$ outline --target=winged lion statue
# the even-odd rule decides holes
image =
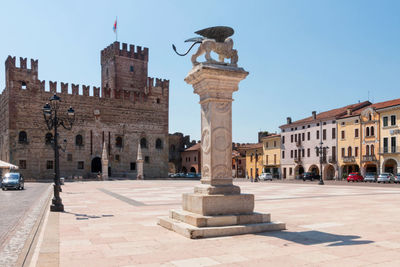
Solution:
[[[197,58],[205,53],[206,62],[209,63],[225,64],[225,58],[230,59],[230,63],[229,65],[237,67],[238,57],[237,50],[233,49],[233,40],[229,37],[233,35],[234,31],[231,27],[221,26],[216,26],[203,29],[195,32],[197,34],[203,37],[196,37],[185,40],[185,42],[193,42],[193,43],[186,53],[181,54],[177,52],[175,45],[172,45],[173,49],[178,55],[183,56],[187,55],[190,51],[196,44],[200,44],[200,45],[196,53],[192,55],[191,60],[193,65],[199,65]],[[214,60],[211,56],[212,51],[218,54],[219,59],[218,61]]]

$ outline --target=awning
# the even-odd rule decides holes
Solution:
[[[5,169],[18,169],[18,166],[12,164],[7,162],[3,161],[0,160],[0,168]]]

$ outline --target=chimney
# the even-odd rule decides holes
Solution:
[[[347,115],[352,115],[352,110],[353,109],[349,108],[347,110]]]
[[[291,124],[292,122],[292,118],[291,117],[287,117],[287,124]]]
[[[312,116],[313,120],[316,120],[316,111],[312,111]]]

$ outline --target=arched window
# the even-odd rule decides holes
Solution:
[[[366,127],[366,136],[369,136],[370,134],[370,132],[369,127]]]
[[[51,144],[53,136],[52,133],[47,133],[45,136],[45,144]]]
[[[18,142],[21,143],[27,143],[27,133],[24,131],[20,131],[19,134]]]
[[[155,145],[156,149],[162,149],[163,147],[162,140],[158,138],[156,141]]]
[[[76,134],[75,141],[76,146],[83,146],[83,139],[82,135],[78,134],[77,136]]]
[[[374,136],[374,129],[373,125],[370,129],[370,135],[373,136]]]
[[[349,145],[348,150],[348,157],[351,157],[352,155],[352,149]]]
[[[117,138],[116,136],[116,144],[115,142],[116,147],[121,148],[122,146],[123,141],[122,137],[118,136]]]
[[[369,145],[366,145],[366,155],[369,156],[370,154],[370,150]]]
[[[146,138],[141,138],[140,143],[141,148],[147,148],[147,142]]]
[[[375,154],[374,149],[374,145],[371,145],[370,150],[370,155],[374,156],[373,155]]]

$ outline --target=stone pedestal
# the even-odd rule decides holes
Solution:
[[[200,96],[201,114],[201,121],[202,175],[201,184],[195,187],[193,193],[183,194],[182,210],[174,210],[170,211],[169,217],[160,218],[158,223],[162,226],[191,238],[195,238],[221,236],[260,232],[285,229],[285,223],[270,222],[270,214],[254,213],[254,194],[241,194],[240,187],[233,185],[231,165],[232,149],[232,93],[237,91],[239,82],[247,76],[248,72],[240,68],[219,64],[206,64],[202,63],[194,67],[184,80],[193,86],[194,92]]]

